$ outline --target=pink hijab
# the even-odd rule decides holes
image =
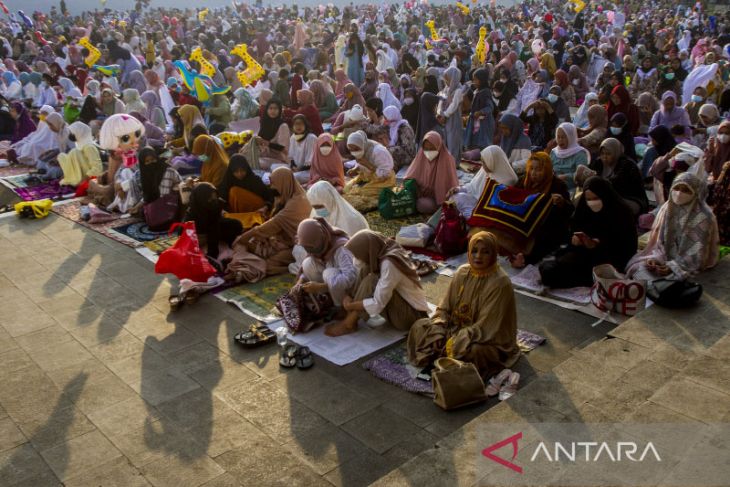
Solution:
[[[320,180],[328,181],[336,188],[341,191],[345,183],[344,169],[343,162],[334,139],[329,133],[324,133],[319,135],[315,143],[310,170],[310,175],[309,186]],[[327,156],[322,155],[320,149],[324,143],[328,143],[333,148]]]
[[[404,179],[412,178],[416,180],[419,188],[419,193],[426,197],[433,197],[439,206],[446,200],[448,191],[458,185],[455,160],[446,147],[440,135],[436,132],[432,131],[425,134],[423,141],[427,141],[438,149],[438,156],[431,162],[425,155],[422,146],[405,174]]]

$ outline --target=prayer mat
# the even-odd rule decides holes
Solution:
[[[517,343],[522,353],[527,353],[533,350],[538,346],[545,342],[546,338],[539,335],[522,329],[517,329]]]
[[[60,180],[53,180],[36,184],[29,184],[25,181],[28,177],[27,174],[22,174],[13,176],[2,178],[2,183],[7,187],[13,190],[19,197],[25,201],[33,201],[43,199],[48,199],[55,200],[71,198],[75,196],[75,188],[71,186],[60,185]]]
[[[431,382],[415,378],[422,368],[411,366],[407,359],[407,352],[405,346],[401,345],[393,348],[363,363],[362,367],[367,370],[377,378],[385,382],[396,386],[408,392],[429,396],[433,398],[433,390]]]
[[[52,211],[56,214],[62,217],[79,224],[118,242],[131,247],[139,247],[143,243],[121,233],[114,231],[113,228],[141,221],[139,218],[133,217],[119,218],[105,223],[91,224],[81,219],[80,213],[80,209],[83,204],[79,199],[58,204],[53,206]]]
[[[215,295],[223,301],[236,306],[244,313],[258,320],[269,323],[280,319],[275,308],[276,300],[291,289],[296,281],[296,276],[288,274],[267,277],[258,283],[247,283],[228,288]]]
[[[6,178],[14,176],[23,175],[27,175],[31,169],[31,167],[22,165],[14,165],[12,166],[4,167],[0,167],[0,178]]]
[[[112,229],[116,232],[123,234],[142,243],[154,241],[162,238],[167,237],[168,231],[152,231],[145,222],[135,222],[119,226]]]
[[[418,214],[402,218],[388,220],[381,217],[379,211],[373,211],[364,214],[371,230],[381,233],[387,237],[395,238],[402,227],[419,223],[424,223],[426,218],[422,215]]]
[[[163,236],[165,237],[158,238],[154,240],[144,242],[145,247],[158,255],[174,245],[179,237],[177,236]]]

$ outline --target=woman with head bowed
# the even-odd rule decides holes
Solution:
[[[363,215],[352,207],[328,181],[320,180],[312,185],[307,192],[307,197],[313,208],[313,215],[326,219],[331,226],[339,228],[347,232],[348,235],[353,235],[360,230],[369,229],[367,221]]]
[[[467,254],[468,262],[457,270],[434,315],[415,322],[409,332],[407,344],[409,362],[418,367],[426,367],[439,357],[448,357],[473,363],[483,377],[487,378],[499,373],[502,369],[512,367],[520,357],[520,351],[516,341],[517,327],[517,315],[515,295],[510,279],[497,262],[499,244],[496,237],[488,232],[479,232],[470,239]]]
[[[345,247],[354,257],[355,266],[359,269],[359,276],[351,294],[346,294],[342,300],[342,305],[347,314],[343,320],[327,326],[324,334],[334,337],[356,332],[358,328],[358,320],[381,315],[394,328],[405,331],[411,328],[414,322],[427,316],[428,306],[418,275],[405,250],[393,240],[370,230],[362,230],[350,238]]]
[[[380,144],[368,139],[366,134],[360,130],[351,134],[347,140],[347,148],[357,164],[353,172],[356,176],[344,186],[343,193],[344,197],[359,211],[368,211],[376,207],[381,190],[395,186],[395,176],[393,159],[387,148]]]
[[[602,264],[611,264],[621,273],[631,257],[637,252],[637,233],[633,214],[622,198],[614,190],[610,182],[598,175],[586,179],[571,222],[572,236],[568,247],[557,251],[553,257],[543,260],[539,267],[542,283],[546,286],[554,288],[567,288],[579,286],[589,286],[593,283],[592,271],[593,267]]]
[[[420,213],[431,214],[435,212],[447,198],[450,190],[458,185],[455,161],[447,149],[440,135],[435,132],[428,132],[423,139],[420,149],[411,163],[403,179],[415,179],[418,186],[418,195],[417,208]]]

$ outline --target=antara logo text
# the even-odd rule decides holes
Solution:
[[[549,462],[583,462],[588,463],[609,460],[613,462],[629,461],[634,462],[642,462],[646,459],[661,462],[661,457],[651,441],[644,445],[633,442],[605,442],[587,441],[546,443],[541,441],[535,448],[530,457],[530,462],[543,459]],[[499,464],[520,474],[524,473],[523,468],[514,462],[519,452],[519,442],[523,437],[523,433],[521,432],[491,445],[482,451],[483,456]],[[512,454],[509,460],[493,453],[509,445],[512,446]]]

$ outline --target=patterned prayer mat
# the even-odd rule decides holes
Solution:
[[[405,345],[399,345],[363,363],[362,367],[379,379],[412,393],[433,396],[432,386],[430,381],[415,378],[421,369],[409,364]],[[518,345],[523,353],[527,353],[543,343],[546,339],[541,336],[525,330],[518,329],[517,338]]]
[[[153,252],[158,255],[164,251],[172,247],[177,241],[179,237],[175,236],[171,236],[167,237],[163,237],[153,240],[144,242],[144,246]]]
[[[142,243],[124,234],[115,231],[113,227],[118,227],[141,221],[137,217],[119,218],[108,222],[96,224],[91,224],[81,219],[80,214],[80,209],[82,205],[82,201],[78,200],[74,200],[66,203],[55,205],[52,209],[53,212],[60,216],[99,233],[118,242],[131,247],[137,247],[142,245]]]
[[[216,294],[219,299],[236,306],[243,312],[256,319],[266,322],[274,321],[281,318],[276,313],[275,304],[278,297],[289,291],[296,281],[296,276],[289,274],[268,277],[258,283],[247,283],[226,289]]]
[[[382,218],[378,211],[373,211],[364,214],[371,230],[382,233],[387,237],[395,238],[401,227],[411,225],[418,223],[425,223],[427,218],[423,215],[418,214],[402,218],[389,220]]]
[[[75,188],[71,186],[61,186],[58,180],[54,180],[37,184],[30,184],[26,181],[28,177],[27,173],[11,176],[1,178],[0,181],[4,185],[14,191],[19,197],[25,201],[33,201],[41,199],[46,199],[58,200],[71,198],[75,196]]]
[[[133,239],[143,243],[153,241],[167,237],[168,231],[151,231],[145,222],[134,222],[112,228],[114,231],[125,235]]]

